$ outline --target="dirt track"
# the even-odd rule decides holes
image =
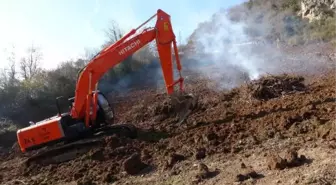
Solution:
[[[298,77],[294,76],[286,76],[266,77],[229,91],[216,91],[209,89],[208,81],[200,80],[187,85],[187,90],[198,95],[199,101],[193,112],[184,123],[178,124],[167,99],[164,94],[160,94],[153,91],[136,91],[128,95],[130,98],[113,99],[118,118],[117,123],[132,123],[141,129],[139,138],[135,140],[113,136],[105,138],[104,147],[98,147],[86,154],[72,161],[56,165],[42,166],[27,166],[21,165],[25,158],[20,155],[11,154],[2,158],[0,162],[0,184],[89,184],[94,182],[98,184],[110,183],[125,184],[240,184],[336,184],[335,171],[335,150],[336,146],[335,129],[335,96],[336,79],[335,70],[325,71],[323,75]],[[289,151],[297,151],[299,156],[295,155]],[[124,163],[130,157],[130,164]],[[134,168],[131,164],[137,164]]]

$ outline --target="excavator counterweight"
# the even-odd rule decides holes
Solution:
[[[183,86],[184,79],[181,74],[182,67],[180,61],[175,37],[170,19],[170,15],[159,9],[156,14],[135,29],[132,30],[118,41],[108,46],[102,50],[95,56],[91,60],[79,73],[76,85],[75,96],[69,99],[71,107],[69,111],[65,113],[60,112],[54,117],[34,123],[30,126],[17,131],[17,136],[19,145],[22,152],[47,146],[48,150],[41,152],[29,159],[29,163],[33,160],[38,161],[45,159],[51,158],[51,154],[63,155],[70,151],[78,146],[85,146],[89,149],[90,143],[95,143],[92,139],[103,135],[115,133],[124,135],[134,138],[136,135],[136,130],[134,126],[119,124],[114,124],[114,118],[115,116],[113,108],[109,103],[106,97],[96,89],[98,81],[106,72],[149,43],[155,40],[158,51],[167,94],[172,96],[176,93],[174,89],[175,85],[179,84],[180,93],[184,93]],[[184,107],[185,110],[194,103],[190,103],[192,95],[187,95],[185,100],[190,101],[176,101],[179,107]],[[156,17],[156,25],[152,28],[147,28],[140,31],[143,26]],[[175,58],[179,78],[175,81],[173,70],[173,55]],[[191,112],[181,110],[179,115],[182,121]],[[55,142],[64,144],[55,148],[50,149],[50,145]],[[67,157],[76,155],[72,155],[68,154]]]

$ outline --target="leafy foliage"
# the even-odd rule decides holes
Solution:
[[[8,59],[10,66],[0,71],[0,119],[5,119],[19,127],[27,126],[29,121],[38,121],[54,115],[57,113],[55,102],[56,97],[62,96],[66,98],[74,97],[75,87],[79,72],[84,68],[97,53],[93,51],[99,51],[108,46],[114,43],[121,38],[124,33],[114,21],[111,25],[106,31],[106,41],[100,48],[96,48],[92,50],[87,50],[86,57],[82,59],[62,62],[56,69],[50,70],[45,70],[40,67],[41,61],[43,56],[40,50],[36,47],[32,46],[27,49],[26,55],[19,60],[14,52],[10,53]],[[108,71],[99,82],[98,88],[105,93],[113,91],[122,91],[134,85],[144,83],[144,77],[152,73],[156,74],[159,64],[155,59],[150,47],[145,47],[140,50],[120,63],[116,66]],[[156,85],[156,81],[152,81],[150,85]],[[119,86],[123,83],[123,87]]]

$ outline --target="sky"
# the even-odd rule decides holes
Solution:
[[[128,32],[133,28],[135,28],[156,13],[157,9],[161,9],[171,15],[171,19],[175,35],[183,41],[190,35],[200,22],[206,21],[216,12],[221,8],[228,8],[243,2],[245,0],[170,0],[166,1],[152,0],[28,0],[0,0],[0,69],[8,66],[7,58],[10,51],[15,51],[17,58],[24,56],[24,53],[29,46],[33,45],[41,49],[43,56],[41,63],[42,67],[48,69],[55,68],[61,62],[80,57],[85,55],[85,49],[99,48],[103,44],[106,38],[104,31],[109,25],[110,21],[116,21],[124,32]],[[151,22],[150,27],[155,24]]]

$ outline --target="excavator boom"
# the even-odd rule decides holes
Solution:
[[[29,149],[38,147],[61,141],[66,143],[71,141],[71,144],[60,147],[53,150],[48,150],[29,159],[36,161],[41,159],[46,160],[53,154],[60,156],[68,156],[65,152],[80,146],[94,146],[95,142],[87,138],[97,137],[114,132],[123,134],[126,129],[129,136],[134,137],[136,132],[134,127],[130,125],[116,125],[110,126],[114,119],[114,113],[112,108],[104,95],[96,89],[98,81],[106,72],[149,43],[155,40],[158,51],[167,92],[171,96],[174,92],[174,86],[179,83],[180,92],[183,92],[183,79],[181,73],[181,66],[178,54],[176,41],[169,15],[163,11],[159,9],[156,14],[138,27],[127,34],[117,42],[108,46],[98,53],[80,72],[77,81],[74,98],[69,99],[71,106],[69,112],[63,113],[59,112],[59,114],[51,118],[40,121],[30,126],[17,131],[18,142],[22,152],[24,152]],[[157,18],[155,27],[143,29],[139,34],[136,34],[145,24],[155,17]],[[174,80],[172,50],[174,53],[177,69],[179,73],[179,79]],[[184,120],[186,115],[190,113],[188,110],[181,115]],[[72,141],[80,139],[82,142],[78,143]],[[181,100],[176,101],[181,104]],[[88,139],[83,142],[83,138]],[[185,104],[189,106],[190,102]]]
[[[95,87],[98,81],[107,71],[115,66],[150,42],[155,40],[157,46],[162,68],[165,83],[168,94],[173,93],[175,84],[179,82],[182,91],[183,79],[181,76],[177,81],[174,81],[172,57],[172,45],[175,49],[176,45],[175,37],[170,20],[170,16],[161,10],[158,10],[156,15],[157,21],[155,27],[150,29],[146,29],[138,35],[132,37],[140,27],[134,29],[129,33],[127,34],[116,43],[109,46],[91,60],[80,75],[77,83],[74,104],[71,113],[72,117],[77,119],[82,118],[88,113],[85,110],[87,106],[88,100],[91,96],[91,94]],[[176,61],[177,63],[178,69],[180,72],[181,66],[178,57]],[[156,16],[152,16],[151,19],[155,17]]]

